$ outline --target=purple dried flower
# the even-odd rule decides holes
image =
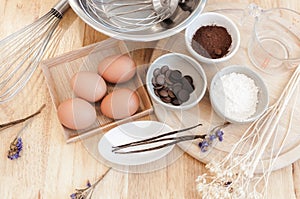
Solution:
[[[11,142],[10,147],[10,149],[9,149],[7,157],[12,160],[16,159],[20,157],[20,152],[22,151],[23,145],[21,137],[17,137]]]
[[[89,187],[88,187],[84,189],[76,189],[76,192],[71,194],[71,196],[70,194],[71,199],[87,199],[87,195],[89,194]]]
[[[217,136],[220,142],[222,142],[223,141],[223,137],[224,133],[221,129],[218,129],[216,132],[216,136]]]
[[[71,199],[76,199],[76,193],[73,193],[70,195]]]
[[[88,187],[81,189],[75,189],[76,191],[77,192],[73,193],[70,195],[71,199],[90,199],[92,195],[94,189],[96,185],[99,181],[98,181],[93,185],[91,184],[89,180],[88,179],[86,186]]]
[[[111,168],[110,168],[93,184],[92,185],[88,179],[87,183],[87,187],[83,189],[75,189],[76,192],[71,194],[71,196],[70,194],[71,199],[91,199],[93,194],[93,192],[98,183],[102,180],[105,175],[109,172]]]
[[[220,142],[224,141],[223,140],[223,138],[224,132],[220,129],[223,128],[230,124],[231,123],[227,122],[223,124],[215,127],[210,131],[208,135],[206,135],[204,139],[198,144],[200,148],[201,152],[206,152],[208,149],[212,144],[217,137]]]
[[[212,141],[215,139],[216,139],[217,136],[215,134],[211,134],[210,136],[209,134],[209,140]]]
[[[89,180],[87,182],[87,187],[91,187],[92,186]]]
[[[209,143],[205,140],[204,140],[200,142],[199,141],[199,146],[202,152],[206,152],[208,147],[209,147]]]

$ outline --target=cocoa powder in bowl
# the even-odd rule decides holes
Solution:
[[[221,26],[211,25],[206,25],[208,26],[203,26],[199,28],[193,36],[192,43],[192,48],[199,54],[205,57],[215,59],[221,58],[227,54],[232,43],[232,39],[231,36],[225,28]]]

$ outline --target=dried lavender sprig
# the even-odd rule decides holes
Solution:
[[[20,157],[20,152],[22,151],[23,145],[21,137],[17,137],[11,142],[10,147],[10,149],[9,149],[7,157],[12,160],[17,159]]]
[[[23,147],[23,142],[21,137],[20,136],[21,133],[28,124],[28,121],[27,123],[18,133],[14,139],[10,144],[10,148],[8,151],[7,157],[12,160],[18,159],[20,157],[20,152],[22,151]],[[2,130],[13,126],[14,125],[24,122],[30,119],[33,119],[33,117],[39,114],[45,106],[45,104],[39,108],[39,110],[32,114],[24,118],[7,123],[4,124],[0,124],[0,130]]]
[[[17,120],[2,124],[0,124],[0,130],[2,130],[10,127],[20,123],[24,122],[29,119],[32,118],[37,115],[41,113],[42,109],[45,109],[43,108],[47,105],[43,104],[36,112],[24,118],[19,119]]]
[[[223,137],[224,133],[222,129],[223,128],[224,128],[230,124],[230,122],[225,122],[224,124],[220,125],[217,126],[210,130],[209,134],[205,136],[205,138],[201,141],[200,141],[198,145],[200,148],[201,152],[205,152],[209,150],[208,149],[212,144],[215,139],[218,138],[218,139],[221,143],[223,141]]]
[[[75,189],[76,192],[75,192],[70,195],[71,199],[91,199],[92,196],[95,188],[98,184],[105,176],[111,169],[110,167],[94,184],[91,184],[88,180],[87,185],[87,187],[82,189]]]

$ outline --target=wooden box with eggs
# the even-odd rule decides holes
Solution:
[[[138,72],[137,72],[135,63],[128,53],[128,50],[123,42],[115,39],[107,39],[107,40],[83,48],[42,62],[42,67],[50,93],[51,97],[56,109],[58,118],[64,129],[65,138],[67,143],[73,142],[96,134],[103,133],[116,126],[126,122],[147,116],[153,112],[152,104]]]

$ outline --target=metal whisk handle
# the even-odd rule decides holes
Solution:
[[[61,0],[56,5],[51,8],[51,10],[34,22],[28,25],[16,32],[0,41],[0,61],[1,65],[0,70],[0,104],[7,102],[23,89],[30,79],[39,65],[40,61],[42,60],[48,44],[52,36],[54,35],[58,36],[59,31],[55,31],[64,14],[70,6],[69,5],[68,0]]]
[[[68,0],[63,0],[59,1],[56,5],[53,6],[52,10],[56,12],[57,12],[58,16],[57,14],[57,17],[62,18],[63,15],[70,7]]]

